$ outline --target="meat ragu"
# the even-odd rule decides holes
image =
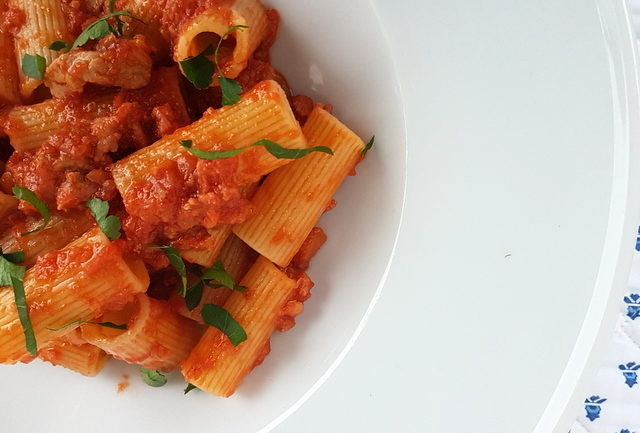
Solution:
[[[163,380],[161,372],[180,368],[187,382],[215,395],[231,396],[243,378],[269,354],[271,332],[292,329],[314,284],[306,273],[312,259],[328,237],[316,224],[322,213],[336,206],[332,196],[368,150],[363,141],[331,114],[332,107],[292,93],[285,77],[272,65],[270,51],[276,39],[280,22],[279,12],[265,8],[258,0],[115,0],[10,0],[0,3],[0,266],[0,281],[11,286],[0,289],[0,363],[28,362],[36,357],[90,375],[97,375],[108,356],[141,366],[144,380],[156,387]],[[18,302],[27,304],[25,313],[15,310]],[[41,26],[43,11],[47,12],[47,26]]]

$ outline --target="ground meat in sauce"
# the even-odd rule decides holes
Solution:
[[[59,98],[82,92],[85,84],[92,83],[104,86],[115,86],[130,89],[142,88],[148,84],[151,76],[152,62],[150,55],[151,50],[147,45],[143,35],[138,35],[130,40],[117,38],[113,35],[109,35],[98,42],[95,50],[90,51],[80,50],[73,50],[60,56],[47,67],[45,75],[45,84],[51,91],[54,97]]]
[[[217,87],[199,91],[186,82],[176,66],[155,68],[152,78],[150,50],[140,36],[133,39],[117,39],[112,35],[65,54],[48,67],[47,82],[64,107],[59,117],[61,128],[50,136],[38,150],[16,151],[9,159],[0,183],[6,192],[16,183],[32,190],[53,209],[64,211],[84,208],[87,199],[97,197],[117,204],[115,209],[121,209],[121,200],[110,174],[111,163],[198,119],[207,109],[220,107],[221,93]],[[238,168],[238,164],[251,165],[252,152],[246,152],[240,158],[214,161],[200,160],[190,155],[157,167],[151,179],[132,187],[126,200],[128,213],[119,210],[125,235],[121,242],[121,248],[142,257],[152,270],[165,269],[169,264],[162,252],[145,248],[152,244],[174,244],[186,249],[200,245],[207,229],[223,224],[237,224],[247,219],[254,209],[243,194],[243,186],[259,181]],[[250,59],[246,68],[236,79],[246,90],[263,80],[274,79],[290,94],[286,79],[270,63],[270,49],[277,34],[280,19],[276,10],[268,10],[268,34]],[[149,10],[162,25],[162,32],[168,40],[173,40],[182,25],[200,11],[212,6],[227,7],[232,0],[158,0]],[[105,5],[100,12],[77,0],[63,0],[63,11],[67,15],[71,33],[76,34],[92,20],[106,12]],[[290,95],[290,103],[297,118],[303,123],[315,104],[308,97]],[[104,95],[109,93],[94,84],[130,88],[111,92],[106,104],[90,106],[79,93]],[[301,301],[297,299],[289,302],[282,321],[291,324]],[[1,18],[15,27],[21,25],[20,13],[0,10]],[[21,203],[22,211],[37,215],[30,205]]]

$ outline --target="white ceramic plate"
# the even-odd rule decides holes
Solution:
[[[610,326],[615,294],[627,277],[639,194],[630,188],[635,155],[630,137],[637,135],[637,89],[631,40],[621,0],[507,1],[500,0],[350,1],[272,0],[284,17],[276,61],[296,90],[335,104],[337,114],[365,138],[376,133],[378,145],[338,195],[339,206],[322,221],[331,238],[310,270],[317,285],[297,328],[275,338],[272,353],[231,399],[225,400],[194,392],[183,398],[178,379],[162,389],[151,389],[137,380],[135,371],[114,362],[98,379],[88,379],[42,364],[0,368],[1,432],[134,432],[222,431],[229,433],[265,431],[277,426],[278,433],[351,432],[433,432],[459,433],[566,432],[585,390],[584,376],[596,365],[598,348]],[[394,248],[408,172],[408,192],[403,227],[388,282],[380,292]],[[350,347],[371,312],[363,334],[327,383],[314,393]],[[131,387],[119,395],[115,388],[123,371],[131,375]],[[405,119],[407,127],[409,164],[406,172]],[[310,396],[309,401],[287,419]]]

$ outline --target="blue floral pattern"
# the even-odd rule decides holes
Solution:
[[[640,294],[633,293],[633,294],[624,297],[624,303],[627,304],[627,316],[633,320],[640,317]]]
[[[606,398],[602,398],[598,395],[594,395],[585,400],[586,418],[592,422],[599,418],[602,410],[602,404],[608,400]]]
[[[638,370],[640,370],[640,364],[636,364],[635,362],[630,362],[626,364],[620,364],[618,368],[621,370],[625,379],[625,383],[631,388],[638,383]]]

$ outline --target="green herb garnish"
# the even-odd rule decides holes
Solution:
[[[246,289],[246,287],[235,284],[233,278],[226,270],[222,261],[220,259],[204,273],[201,277],[202,280],[208,281],[213,280],[217,281],[220,285],[236,291],[244,292]]]
[[[233,105],[239,101],[243,89],[237,81],[229,78],[226,78],[219,65],[218,57],[222,43],[229,35],[235,31],[248,28],[248,26],[241,25],[237,25],[228,29],[218,42],[215,50],[214,57],[215,66],[219,75],[218,80],[222,94],[222,105],[226,106]]]
[[[189,57],[179,62],[179,63],[186,78],[198,89],[207,89],[213,82],[212,76],[215,70],[214,65],[207,56],[214,53],[214,48],[210,45],[197,56]]]
[[[365,146],[361,153],[362,156],[365,156],[372,147],[373,147],[375,139],[375,137],[374,135],[371,139]]]
[[[228,311],[223,308],[213,304],[205,304],[201,313],[202,318],[205,323],[218,329],[226,335],[234,346],[237,346],[247,339],[247,335],[242,327],[231,315]]]
[[[248,28],[248,26],[240,25],[229,28],[219,40],[215,50],[212,45],[208,45],[202,52],[195,56],[189,57],[179,62],[185,76],[197,89],[204,89],[209,87],[213,82],[213,74],[217,71],[219,76],[218,80],[222,94],[222,105],[232,105],[238,102],[243,89],[236,80],[225,77],[223,72],[218,63],[219,52],[223,42],[229,35],[235,31]],[[214,58],[214,62],[208,59],[212,54]]]
[[[204,280],[198,279],[195,283],[188,287],[186,292],[185,299],[186,305],[189,311],[194,310],[201,302],[204,290],[205,285]]]
[[[185,395],[191,391],[195,389],[199,389],[196,386],[190,383],[188,383],[188,384],[184,390],[184,395]]]
[[[69,45],[66,41],[60,40],[56,40],[50,44],[49,49],[56,51],[65,51],[65,52],[70,50],[70,46]]]
[[[140,366],[140,374],[144,382],[148,385],[154,387],[160,387],[164,386],[167,382],[166,376],[161,373],[157,370],[150,370]]]
[[[122,330],[127,330],[127,324],[117,324],[110,322],[95,322],[78,320],[69,323],[61,327],[57,328],[47,328],[47,330],[54,331],[58,331],[66,329],[71,327],[75,327],[81,325],[94,325],[103,327],[108,328]]]
[[[16,253],[0,254],[0,286],[12,286],[19,319],[24,332],[26,349],[32,356],[37,356],[37,344],[33,328],[30,319],[26,302],[26,296],[23,284],[23,280],[26,267],[17,265],[14,260],[20,259],[18,263],[24,260],[24,254],[17,252]]]
[[[180,292],[181,296],[185,297],[187,294],[187,282],[186,267],[184,262],[179,253],[175,248],[167,246],[153,246],[152,248],[160,249],[164,252],[170,263],[177,271],[181,278],[182,286]]]
[[[27,76],[39,80],[43,80],[46,67],[46,59],[39,55],[35,55],[25,54],[22,58],[22,62],[21,66],[22,72]]]
[[[91,198],[86,204],[102,232],[112,241],[119,239],[121,235],[120,231],[121,227],[120,219],[116,216],[112,215],[108,215],[109,209],[110,207],[108,202],[95,198]]]
[[[16,185],[14,185],[12,189],[13,194],[17,199],[25,201],[29,203],[39,212],[43,219],[43,221],[41,225],[35,229],[26,233],[22,233],[21,236],[26,236],[44,229],[50,221],[51,214],[46,204],[38,198],[36,194],[27,188]]]
[[[115,11],[111,8],[116,4],[114,2],[110,3],[111,12],[95,21],[86,28],[77,38],[74,42],[71,48],[73,49],[84,45],[91,40],[99,40],[110,34],[120,37],[123,35],[123,28],[124,24],[120,17],[126,16],[141,22],[141,20],[125,10]],[[113,18],[117,21],[115,26],[108,21]]]
[[[262,146],[272,155],[279,159],[299,159],[313,152],[320,152],[333,155],[333,151],[328,147],[322,146],[300,149],[287,149],[272,141],[266,139],[262,139],[246,147],[219,151],[206,151],[192,147],[194,142],[191,140],[185,140],[181,141],[181,145],[185,148],[192,154],[200,159],[209,160],[215,160],[233,157],[253,147]]]

